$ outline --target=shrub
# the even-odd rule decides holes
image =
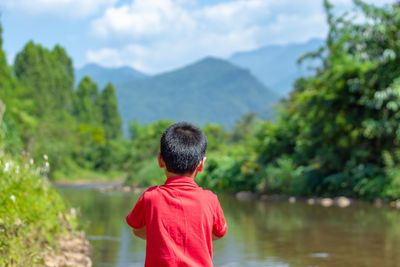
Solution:
[[[63,200],[42,174],[45,168],[38,168],[26,160],[20,162],[3,155],[0,162],[0,266],[31,266],[41,264],[44,250],[47,247],[52,248],[54,245],[53,239],[55,235],[64,233],[77,228],[77,220],[74,213],[68,212],[67,207]]]

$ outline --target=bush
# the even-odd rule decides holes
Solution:
[[[166,178],[164,173],[162,169],[158,165],[157,159],[155,156],[153,159],[149,159],[141,163],[140,169],[139,167],[135,173],[135,171],[130,173],[125,181],[125,184],[136,186],[144,187],[148,187],[163,184]]]
[[[0,266],[31,266],[42,263],[43,252],[46,247],[52,248],[54,245],[53,239],[55,235],[64,233],[77,228],[77,220],[74,213],[68,212],[66,205],[57,192],[51,187],[46,178],[40,174],[45,170],[42,168],[37,168],[27,161],[18,162],[6,156],[3,156],[0,163]]]
[[[304,194],[305,191],[306,181],[303,176],[302,172],[303,168],[299,167],[296,167],[292,159],[286,156],[284,156],[277,159],[276,164],[269,164],[265,167],[257,174],[259,178],[259,182],[257,186],[257,190],[262,192],[279,193],[294,195]]]

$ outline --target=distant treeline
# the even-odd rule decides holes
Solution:
[[[315,69],[314,75],[298,79],[290,96],[279,104],[276,111],[278,115],[273,121],[260,121],[252,114],[248,114],[240,119],[232,130],[228,131],[218,125],[207,125],[203,127],[209,139],[209,146],[205,173],[200,175],[198,180],[201,185],[217,190],[233,192],[243,190],[294,195],[345,196],[369,199],[377,198],[396,199],[400,197],[400,46],[398,39],[400,31],[400,4],[387,5],[380,8],[354,0],[357,11],[336,16],[329,1],[324,1],[329,29],[326,44],[317,51],[311,52],[300,59],[311,58],[322,61]],[[162,174],[156,164],[160,133],[172,122],[163,120],[144,125],[134,122],[130,124],[130,139],[121,138],[121,124],[113,85],[108,85],[101,93],[89,77],[83,79],[75,91],[73,87],[73,71],[71,61],[63,49],[57,46],[51,51],[29,42],[22,52],[17,55],[13,68],[8,67],[5,61],[4,52],[0,51],[0,76],[0,97],[6,105],[3,128],[3,148],[11,153],[20,153],[23,149],[35,158],[48,153],[54,171],[67,172],[76,168],[107,171],[112,169],[122,170],[128,174],[127,183],[146,185],[162,182]]]
[[[109,84],[100,91],[96,84],[88,77],[84,77],[74,89],[74,72],[72,61],[63,48],[57,45],[51,51],[30,41],[16,56],[13,67],[7,66],[4,52],[0,49],[0,98],[5,109],[1,131],[1,138],[0,143],[4,152],[34,159],[42,159],[43,155],[47,155],[51,164],[51,175],[58,171],[66,171],[80,168],[106,171],[112,168],[119,168],[121,160],[115,156],[116,151],[121,147],[122,131],[121,119],[118,110],[118,106],[113,85]]]

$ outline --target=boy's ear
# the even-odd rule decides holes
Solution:
[[[163,159],[162,158],[161,153],[158,153],[157,159],[158,157],[158,163],[160,168],[165,168],[165,163]]]
[[[199,164],[198,165],[196,169],[197,172],[201,172],[203,170],[206,159],[206,157],[203,157]]]

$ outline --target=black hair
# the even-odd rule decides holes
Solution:
[[[170,126],[163,132],[160,143],[160,152],[168,171],[178,174],[183,174],[194,171],[199,163],[205,155],[207,146],[207,139],[204,132],[192,124],[185,122],[179,122]]]

